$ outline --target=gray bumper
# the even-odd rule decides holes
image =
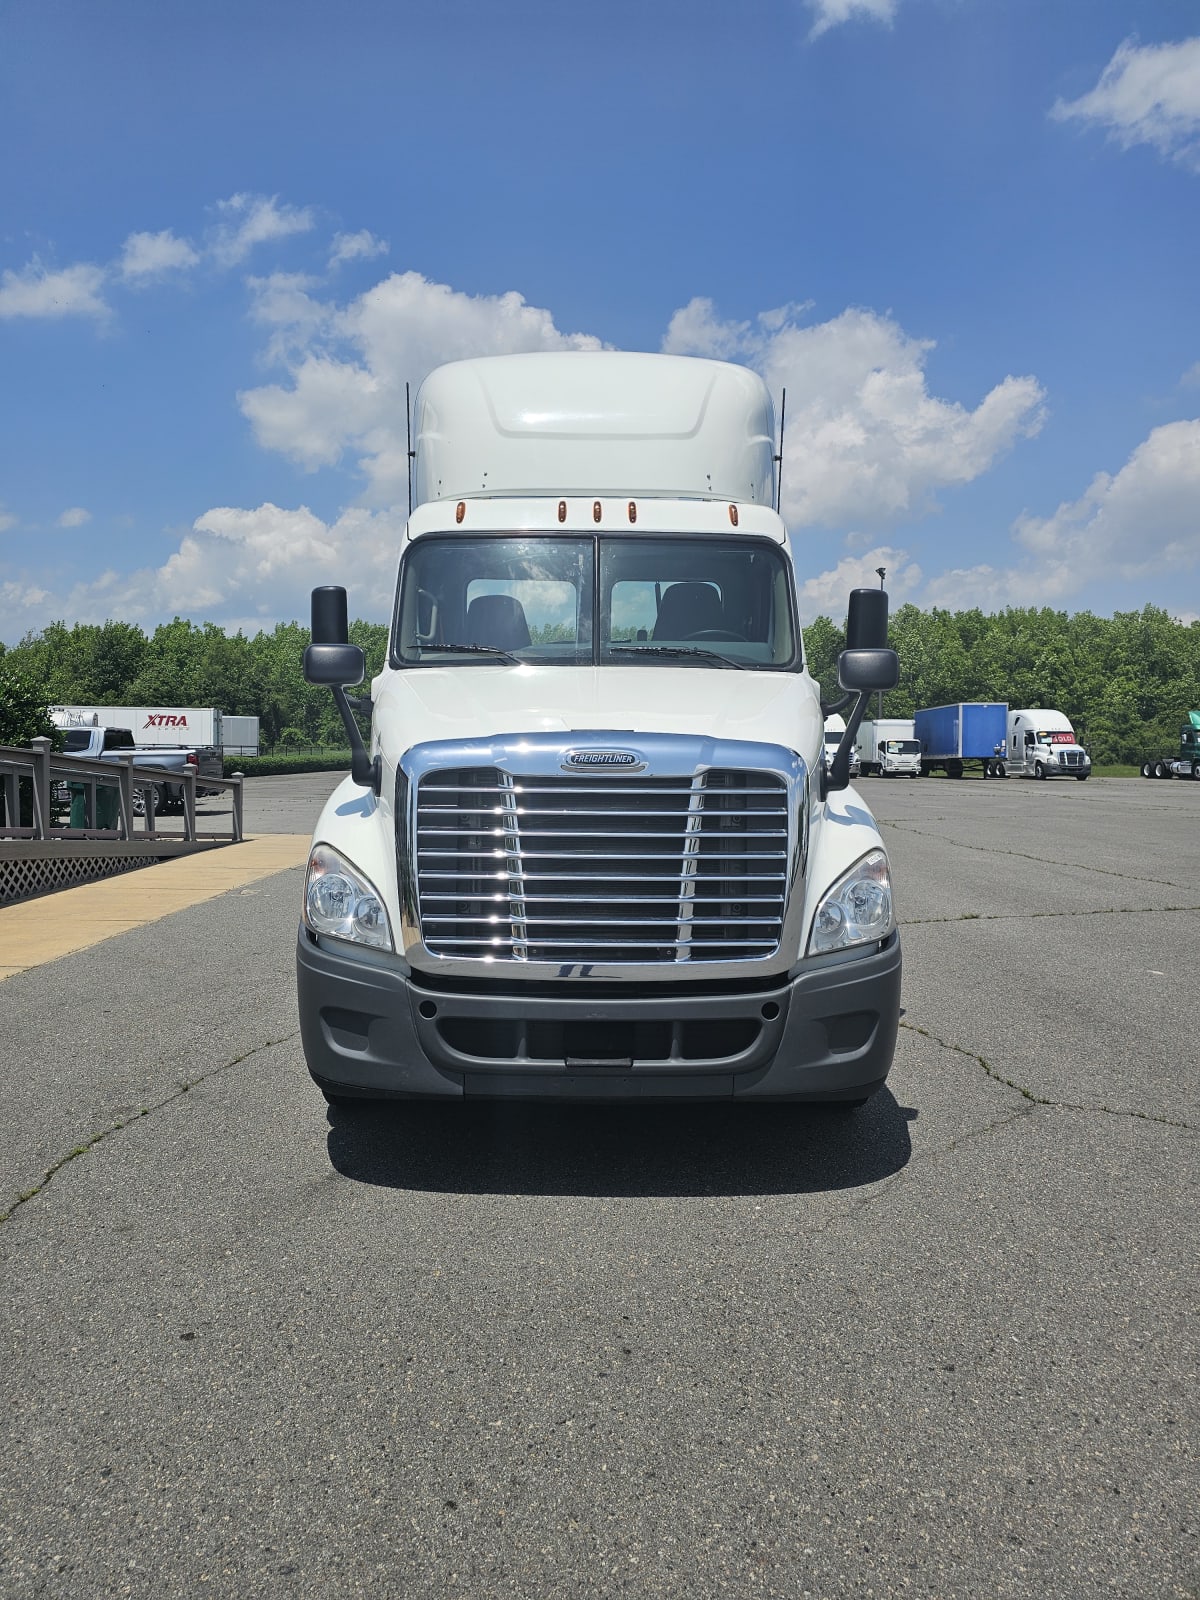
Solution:
[[[577,980],[522,989],[520,981],[498,975],[496,984],[447,989],[316,942],[301,925],[297,951],[298,1000],[305,1057],[314,1079],[334,1091],[377,1097],[511,1097],[551,1100],[755,1099],[834,1100],[864,1097],[882,1084],[891,1065],[899,1019],[901,955],[898,933],[881,950],[851,960],[829,961],[790,980],[748,993],[731,986],[688,983],[639,986],[634,994]]]

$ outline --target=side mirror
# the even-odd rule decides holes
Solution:
[[[351,774],[354,782],[379,794],[381,789],[382,767],[380,756],[369,758],[345,691],[346,684],[358,684],[366,674],[365,651],[348,642],[347,597],[345,589],[338,586],[324,586],[311,591],[311,643],[304,652],[303,671],[308,682],[330,686],[347,735],[351,756]]]
[[[888,596],[883,589],[861,588],[851,591],[848,607],[846,635],[846,649],[852,651],[881,649],[887,647],[888,620]]]
[[[339,586],[323,586],[313,590],[311,600],[311,629],[312,643],[305,649],[303,669],[306,681],[336,688],[359,683],[365,674],[365,655],[362,649],[348,643],[348,611],[346,590]]]

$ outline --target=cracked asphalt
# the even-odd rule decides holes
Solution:
[[[1196,1339],[1197,1052],[1192,1021],[1200,959],[1200,785],[1100,779],[1087,783],[865,782],[892,853],[905,943],[904,1021],[889,1086],[853,1119],[772,1107],[564,1108],[439,1106],[329,1113],[305,1072],[298,1044],[291,961],[301,873],[286,872],[5,982],[0,990],[5,1115],[0,1132],[0,1445],[0,1595],[51,1596],[685,1597],[1194,1597],[1199,1594]],[[304,829],[332,779],[264,780],[248,798],[252,828]]]

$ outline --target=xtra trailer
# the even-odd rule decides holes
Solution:
[[[956,703],[951,705],[919,709],[914,714],[914,734],[921,747],[921,777],[940,770],[952,778],[961,778],[968,763],[980,762],[984,777],[1005,776],[1005,767],[1008,707],[1006,703]]]

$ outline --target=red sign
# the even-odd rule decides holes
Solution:
[[[1074,745],[1077,741],[1073,731],[1068,730],[1049,733],[1041,736],[1045,742],[1054,745]]]
[[[188,724],[187,715],[160,713],[149,713],[142,728],[161,727],[174,727],[187,729]]]

